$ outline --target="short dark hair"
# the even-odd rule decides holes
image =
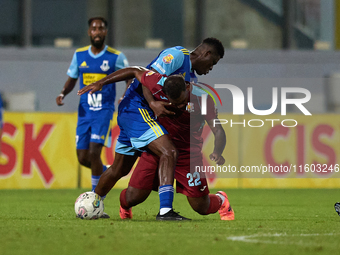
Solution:
[[[92,22],[94,21],[92,20],[102,20],[100,21],[104,22],[106,28],[108,25],[108,23],[106,19],[102,17],[93,17],[89,19],[88,22],[88,26],[90,27]]]
[[[223,45],[221,41],[215,38],[211,37],[204,39],[202,43],[205,44],[207,44],[211,46],[215,49],[217,53],[220,57],[221,58],[223,58],[224,54],[224,49]]]
[[[181,95],[182,92],[186,90],[186,84],[184,79],[182,75],[171,75],[165,80],[163,88],[163,91],[169,98],[174,99],[178,99]]]

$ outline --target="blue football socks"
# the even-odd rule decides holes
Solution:
[[[100,177],[101,176],[96,176],[92,175],[91,177],[92,191],[94,192],[95,189],[99,181]],[[106,171],[108,167],[105,165],[103,165],[103,172],[105,172]],[[104,199],[106,196],[101,197]]]
[[[170,211],[172,208],[173,199],[174,193],[174,189],[172,185],[164,185],[159,187],[159,191],[160,207],[160,215],[163,215]]]
[[[94,191],[99,181],[100,177],[101,176],[96,176],[92,175],[91,177],[92,191]]]

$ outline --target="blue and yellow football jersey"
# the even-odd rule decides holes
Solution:
[[[124,98],[119,106],[117,121],[121,131],[118,140],[116,148],[116,152],[127,155],[135,155],[136,151],[131,150],[131,147],[138,149],[148,145],[152,140],[156,139],[160,136],[166,134],[167,132],[156,120],[154,114],[143,95],[142,86],[137,79],[134,79],[126,93]],[[175,74],[182,74],[186,81],[191,81],[195,76],[194,72],[190,71],[192,67],[190,59],[189,51],[180,46],[167,49],[161,52],[147,67],[149,69],[153,68],[162,74],[168,75]]]
[[[73,56],[71,64],[67,72],[67,75],[75,79],[79,78],[80,89],[88,85],[105,77],[113,72],[128,66],[128,61],[123,53],[110,47],[106,46],[99,54],[95,55],[91,52],[91,46],[87,46],[82,48],[77,49]],[[84,117],[102,109],[110,109],[114,111],[114,105],[116,93],[115,83],[103,87],[101,91],[98,91],[91,95],[89,93],[81,94],[79,106],[79,117]]]
[[[195,73],[191,70],[192,68],[190,57],[190,52],[182,46],[174,46],[176,47],[169,48],[162,51],[147,67],[149,69],[153,68],[159,72],[160,74],[164,74],[168,76],[174,74],[182,74],[186,81],[192,81],[196,78]],[[148,104],[143,95],[141,85],[137,79],[134,79],[129,88],[126,92],[124,98],[119,107],[122,111],[124,106],[128,107],[128,105],[134,105],[137,107],[148,107]]]
[[[191,81],[191,77],[192,69],[190,58],[190,54],[188,50],[181,46],[177,46],[170,48],[166,49],[159,54],[147,67],[149,69],[154,68],[158,73],[167,75],[168,76],[174,74],[181,74],[186,81]]]
[[[76,143],[77,149],[88,149],[90,142],[100,143],[109,147],[111,140],[110,133],[112,120],[113,116],[116,93],[115,83],[104,86],[101,90],[96,92],[91,95],[88,93],[81,95],[78,110],[78,119],[76,133]],[[67,72],[67,75],[75,79],[79,79],[80,89],[107,76],[110,73],[128,66],[128,61],[123,53],[107,46],[98,54],[94,55],[91,51],[91,46],[87,46],[82,48],[77,49],[73,56],[71,64]]]

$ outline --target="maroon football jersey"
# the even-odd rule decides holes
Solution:
[[[158,118],[158,122],[165,127],[171,137],[172,140],[176,146],[180,153],[187,153],[189,157],[191,153],[201,153],[203,142],[202,133],[205,122],[217,118],[214,102],[209,95],[207,99],[207,115],[201,115],[201,95],[206,92],[196,86],[192,85],[187,106],[186,109],[179,109],[173,106],[167,106],[167,109],[177,113],[173,116]],[[143,74],[142,80],[142,84],[150,90],[156,100],[161,101],[170,102],[162,89],[166,76],[152,71],[148,71]]]

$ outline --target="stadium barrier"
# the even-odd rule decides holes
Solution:
[[[227,136],[227,145],[223,155],[226,160],[225,166],[216,166],[209,159],[209,154],[213,151],[214,138],[207,124],[203,131],[204,143],[203,148],[204,166],[197,166],[200,170],[205,171],[211,188],[340,188],[339,168],[340,148],[340,120],[339,115],[326,114],[309,116],[297,115],[280,116],[282,115],[259,116],[251,115],[237,116],[222,113],[218,116]],[[4,112],[5,121],[2,142],[2,153],[0,159],[0,189],[72,188],[83,187],[90,188],[90,170],[79,166],[76,156],[75,139],[77,113],[24,113]],[[115,120],[112,129],[112,147],[103,149],[102,158],[104,164],[109,164],[113,162],[115,141],[119,133],[119,129]],[[117,183],[116,188],[123,188],[127,186],[130,174]]]

